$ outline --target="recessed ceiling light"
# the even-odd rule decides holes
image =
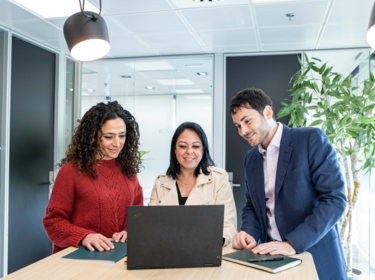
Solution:
[[[208,100],[213,98],[209,95],[185,95],[187,96],[183,96],[188,99],[201,100]]]
[[[187,64],[184,66],[189,67],[201,67],[204,65],[200,64]]]
[[[131,76],[129,75],[121,75],[122,78],[131,78]]]
[[[197,75],[200,75],[205,76],[209,74],[206,72],[198,72]]]
[[[149,90],[151,90],[155,88],[151,86],[146,86],[148,87],[144,87]]]
[[[70,88],[70,91],[73,91],[73,88]]]
[[[134,63],[125,63],[126,65],[131,67],[135,69],[135,70],[139,72],[142,71],[151,71],[170,70],[175,70],[175,68],[165,61],[155,60],[152,60],[148,61],[137,61]]]
[[[253,0],[253,3],[260,3],[275,2],[287,2],[296,1],[300,1],[298,0]]]
[[[87,89],[88,92],[94,92],[94,90],[92,89]]]
[[[200,93],[204,93],[204,91],[200,89],[181,89],[179,90],[177,89],[173,91],[176,93],[181,94],[185,94]]]
[[[34,1],[26,0],[10,0],[28,10],[37,14],[44,18],[49,18],[68,17],[75,13],[80,12],[80,8],[78,0],[57,0],[59,1],[43,0]],[[91,11],[99,14],[99,10],[89,2],[86,0],[85,3],[85,11]]]
[[[191,85],[195,84],[190,80],[185,78],[181,78],[179,79],[169,79],[155,80],[158,82],[164,85]]]

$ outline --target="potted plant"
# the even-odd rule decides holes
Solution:
[[[288,115],[292,116],[288,125],[295,127],[320,126],[329,138],[335,149],[338,157],[344,167],[348,206],[345,214],[340,232],[341,245],[347,240],[347,250],[346,255],[348,277],[358,277],[358,270],[352,268],[352,223],[353,213],[358,197],[358,193],[360,186],[358,172],[369,172],[375,165],[375,117],[374,113],[375,103],[375,82],[374,75],[370,72],[370,78],[364,81],[363,89],[352,86],[352,76],[344,77],[340,74],[332,71],[333,67],[329,67],[319,59],[313,57],[310,61],[305,53],[305,64],[299,59],[302,68],[292,77],[291,81],[294,79],[291,97],[293,98],[287,102],[282,102],[283,107],[278,113],[278,118]],[[359,155],[363,161],[358,161]]]

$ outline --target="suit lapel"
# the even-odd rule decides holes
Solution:
[[[251,197],[256,197],[258,206],[260,210],[259,214],[260,214],[264,229],[267,229],[267,216],[265,200],[265,193],[263,163],[263,159],[262,154],[255,150],[252,155],[248,162],[247,175],[247,180],[251,182],[252,187],[249,189],[251,193]],[[255,146],[254,149],[259,149]]]
[[[283,124],[283,132],[280,144],[279,155],[277,169],[275,187],[275,205],[277,202],[277,198],[283,184],[284,179],[286,174],[292,153],[293,149],[292,145],[291,145],[293,141],[290,128]]]

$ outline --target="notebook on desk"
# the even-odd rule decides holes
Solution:
[[[118,261],[127,255],[127,243],[122,243],[120,242],[116,243],[112,241],[115,247],[116,248],[109,251],[105,251],[101,252],[97,250],[96,249],[93,253],[85,247],[82,247],[71,253],[62,257],[63,258],[69,259],[84,260],[93,261],[110,262],[114,263]]]
[[[170,268],[204,267],[221,266],[221,261],[223,235],[224,213],[224,205],[201,205],[193,206],[188,205],[184,206],[128,206],[127,231],[128,229],[128,246],[127,269]]]
[[[303,261],[300,259],[282,256],[284,259],[282,260],[268,261],[264,261],[260,260],[263,258],[276,257],[268,254],[266,255],[257,255],[253,254],[251,250],[247,249],[248,250],[240,250],[229,254],[223,255],[223,260],[232,262],[251,267],[262,270],[272,273],[277,273],[296,266],[300,265]],[[248,262],[249,259],[259,258],[261,259],[257,262]]]

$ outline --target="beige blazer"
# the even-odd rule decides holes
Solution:
[[[232,241],[237,231],[237,214],[232,191],[228,179],[228,174],[224,169],[212,166],[207,169],[210,171],[210,175],[199,174],[196,181],[196,184],[192,190],[187,200],[185,205],[225,205],[224,216],[224,231],[225,245]],[[179,205],[178,196],[176,185],[176,180],[174,180],[165,173],[161,173],[156,177],[149,204],[149,206],[166,205]]]

